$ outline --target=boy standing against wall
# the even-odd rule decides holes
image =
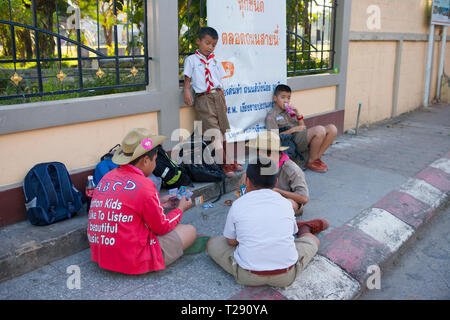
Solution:
[[[201,27],[197,40],[198,49],[196,53],[187,57],[184,63],[184,103],[189,106],[193,104],[202,122],[202,134],[209,129],[216,129],[220,130],[220,135],[211,138],[216,152],[223,155],[222,159],[224,163],[221,168],[228,177],[234,177],[234,171],[241,171],[244,169],[226,152],[225,133],[230,127],[227,116],[227,108],[223,88],[222,78],[226,75],[225,71],[221,63],[217,61],[214,54],[214,50],[218,40],[218,34],[216,30],[210,27]],[[195,100],[192,95],[191,90],[191,85],[195,93]]]

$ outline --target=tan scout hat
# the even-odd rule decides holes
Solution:
[[[251,140],[245,145],[251,148],[263,150],[278,151],[284,151],[290,148],[289,147],[281,146],[280,145],[280,138],[278,134],[271,130],[269,131],[263,131],[259,133],[256,139],[252,140]]]
[[[127,133],[122,142],[121,147],[115,153],[112,159],[112,162],[119,165],[123,165],[127,164],[148,152],[160,144],[168,138],[163,136],[152,135],[148,129],[142,128],[134,128]]]

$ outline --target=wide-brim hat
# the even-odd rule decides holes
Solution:
[[[156,147],[166,140],[168,138],[164,136],[152,135],[148,129],[144,128],[134,128],[128,132],[122,141],[121,146],[115,153],[112,158],[112,162],[119,165],[123,165],[127,164],[148,152]]]
[[[258,134],[257,138],[249,141],[246,145],[250,148],[273,151],[278,152],[287,150],[290,147],[282,146],[281,145],[280,138],[278,134],[271,130],[269,131],[263,131]]]

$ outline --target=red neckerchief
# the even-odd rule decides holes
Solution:
[[[211,61],[215,56],[214,54],[209,55],[209,56],[207,59],[207,61],[204,60],[202,55],[197,50],[195,53],[199,58],[201,62],[205,65],[205,79],[207,87],[207,92],[209,93],[211,89],[214,85],[212,81],[211,80],[211,73],[209,69],[209,64]]]
[[[290,159],[288,155],[283,152],[280,154],[282,154],[278,164],[278,168],[281,168],[284,163]]]

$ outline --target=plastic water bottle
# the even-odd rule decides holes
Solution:
[[[87,200],[87,210],[89,211],[91,200],[93,196],[95,188],[95,184],[93,180],[93,176],[89,175],[91,176],[88,176],[88,182],[85,189],[85,193]]]

